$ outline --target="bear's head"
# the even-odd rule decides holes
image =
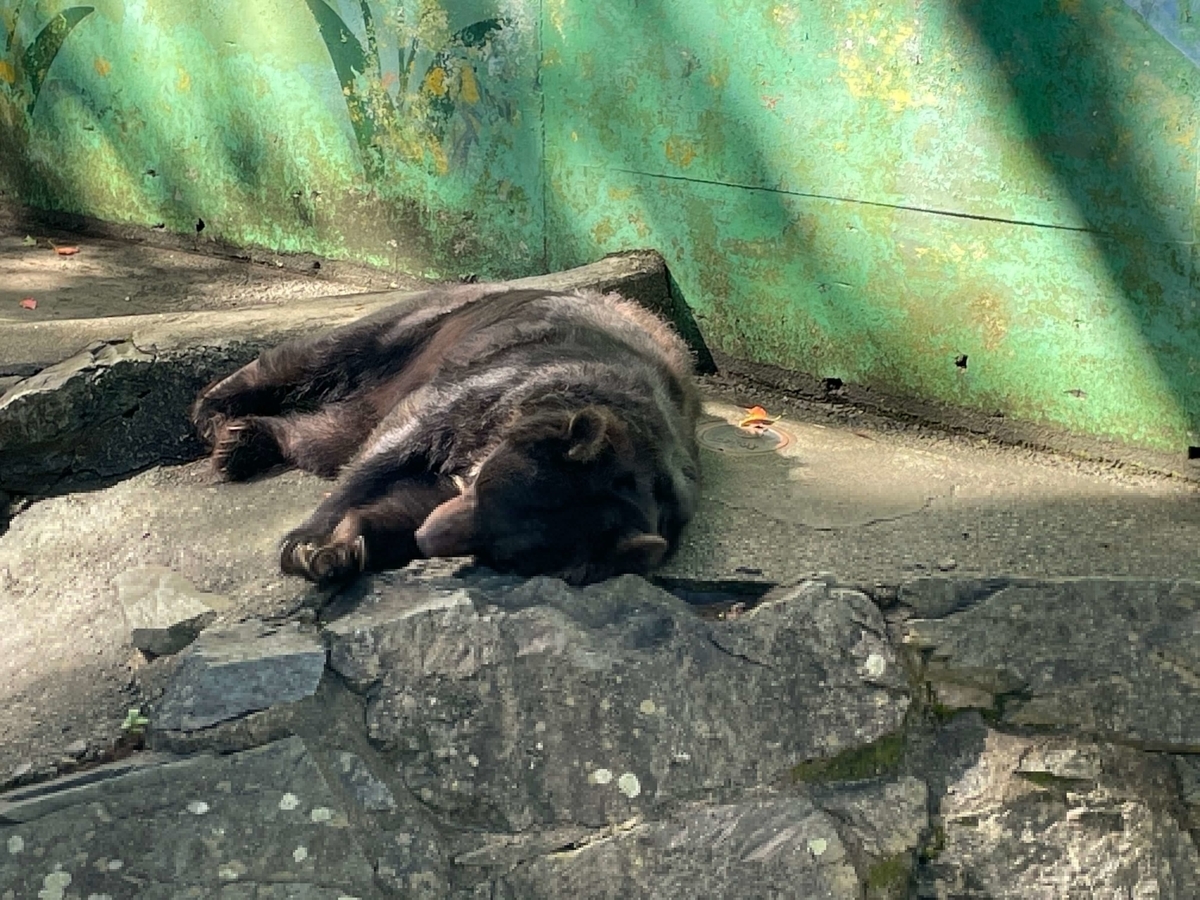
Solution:
[[[671,541],[661,533],[663,519],[674,519],[661,483],[656,483],[656,453],[649,441],[639,435],[610,407],[588,406],[574,411],[555,409],[523,414],[505,432],[503,440],[483,461],[474,480],[459,495],[433,510],[416,534],[417,545],[426,556],[474,555],[483,565],[523,575],[543,574],[559,577],[572,584],[585,584],[623,573],[644,574],[659,564],[671,548]]]

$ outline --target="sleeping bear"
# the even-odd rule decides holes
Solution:
[[[336,487],[305,522],[282,539],[281,570],[323,584],[351,579],[363,571],[397,568],[418,557],[471,555],[492,569],[524,575],[551,574],[578,586],[623,573],[646,574],[674,550],[695,506],[699,478],[695,429],[699,408],[688,349],[668,325],[649,311],[617,295],[587,291],[561,292],[467,285],[427,291],[321,336],[284,343],[203,390],[191,408],[192,421],[210,447],[213,466],[221,477],[239,481],[285,464],[338,480]]]

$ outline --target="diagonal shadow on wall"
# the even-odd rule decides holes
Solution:
[[[1144,342],[1192,432],[1190,444],[1200,444],[1200,369],[1193,351],[1200,334],[1200,313],[1190,298],[1197,284],[1194,238],[1195,182],[1197,111],[1193,101],[1200,86],[1197,70],[1126,6],[1097,0],[1055,4],[1037,0],[953,0],[957,13],[995,60],[995,70],[1005,77],[1032,144],[1070,198]],[[1143,139],[1148,131],[1162,137],[1158,145]],[[1178,151],[1169,157],[1163,146]]]
[[[591,32],[618,39],[624,29],[638,29],[638,50],[607,51],[603,44],[571,49],[565,72],[552,46],[543,80],[547,135],[546,159],[548,256],[551,269],[589,260],[599,246],[614,243],[622,247],[651,246],[663,253],[673,271],[676,322],[699,353],[702,372],[714,369],[702,332],[722,335],[726,350],[774,343],[775,356],[785,356],[798,330],[806,331],[816,345],[827,346],[824,330],[831,320],[850,328],[870,319],[871,299],[814,246],[819,223],[829,219],[837,201],[804,196],[774,187],[785,180],[753,123],[760,119],[759,97],[746,94],[740,71],[730,77],[730,59],[738,59],[734,48],[712,45],[713,20],[735,23],[740,11],[712,9],[695,19],[681,14],[681,5],[667,0],[638,0],[630,11],[588,14],[586,22],[555,23],[553,10],[542,23],[549,38],[557,27],[569,43]],[[789,280],[791,303],[775,303],[763,284],[776,285]],[[577,120],[595,132],[574,134]],[[864,331],[858,337],[871,344],[876,340]],[[662,91],[663,105],[655,107],[656,91]],[[790,281],[797,270],[804,281]]]

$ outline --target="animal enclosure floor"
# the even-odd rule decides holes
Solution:
[[[985,446],[928,432],[861,424],[846,428],[813,411],[775,406],[793,440],[786,454],[736,457],[705,451],[703,500],[679,554],[662,572],[693,583],[735,579],[780,581],[823,570],[851,583],[895,585],[920,573],[938,569],[987,574],[1106,575],[1200,578],[1200,499],[1191,485],[1003,447]],[[328,483],[293,471],[246,484],[213,484],[204,461],[181,466],[155,468],[110,487],[43,500],[18,515],[0,542],[0,588],[6,625],[0,636],[0,783],[21,765],[44,766],[62,758],[64,747],[82,738],[100,747],[115,736],[134,695],[141,660],[131,649],[113,578],[144,564],[168,567],[198,587],[232,600],[231,616],[286,616],[312,589],[278,574],[277,540],[318,503]],[[737,418],[736,392],[723,388],[711,391],[706,410],[715,417]]]
[[[660,573],[686,585],[737,580],[780,582],[821,570],[861,586],[893,585],[930,570],[1040,576],[1099,575],[1200,579],[1200,499],[1197,487],[1184,481],[951,435],[826,404],[804,403],[745,382],[710,377],[702,381],[709,421],[738,422],[745,407],[763,405],[790,439],[783,451],[748,455],[704,450],[702,500],[679,553]],[[113,578],[138,566],[165,566],[198,588],[226,598],[225,618],[287,616],[313,597],[313,589],[278,573],[277,539],[309,514],[329,484],[293,471],[245,484],[216,484],[204,462],[155,467],[108,487],[41,500],[18,514],[0,542],[0,757],[0,786],[18,773],[53,772],[80,740],[92,751],[112,745],[128,708],[145,696],[149,666],[132,648]],[[0,325],[69,308],[68,318],[131,316],[134,309],[150,313],[240,306],[283,319],[292,316],[284,301],[387,287],[362,283],[335,285],[244,263],[138,246],[105,247],[76,237],[81,254],[62,258],[44,246],[25,247],[22,234],[9,234],[0,244]],[[80,275],[82,265],[107,258],[107,276]],[[36,310],[21,310],[18,295],[27,290],[41,294]],[[52,326],[65,335],[85,332],[65,319]]]
[[[25,228],[0,216],[0,328],[8,321],[29,323],[51,320],[84,319],[182,311],[227,310],[266,305],[281,305],[298,300],[400,288],[415,288],[425,284],[418,279],[325,262],[320,268],[302,268],[268,256],[256,262],[118,240],[78,235],[37,226]],[[78,252],[59,255],[73,248]]]

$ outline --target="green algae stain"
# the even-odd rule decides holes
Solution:
[[[827,759],[808,760],[793,767],[790,774],[793,782],[802,783],[844,781],[858,780],[892,774],[898,771],[906,744],[905,736],[902,732],[884,737],[868,745],[851,749]]]
[[[912,859],[909,853],[901,853],[875,863],[869,868],[866,878],[866,900],[897,900],[906,896],[912,873]]]

